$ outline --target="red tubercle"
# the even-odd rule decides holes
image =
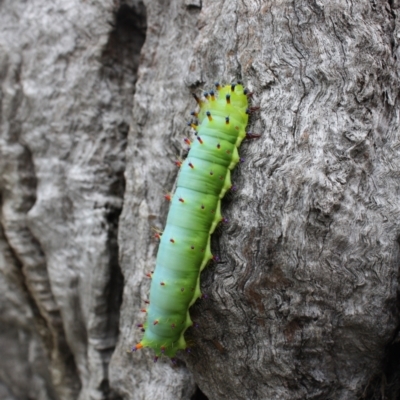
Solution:
[[[184,138],[184,142],[188,145],[189,145],[190,147],[191,143],[190,139],[186,138]]]
[[[139,310],[142,312],[147,313],[147,311],[148,310],[144,309]]]
[[[259,110],[260,108],[260,106],[252,106],[254,107],[250,107],[246,109],[246,114],[250,115],[251,114]]]
[[[180,168],[182,164],[183,163],[179,160],[175,160],[177,161],[174,161],[174,164],[178,167]]]
[[[194,165],[190,162],[188,163],[189,167],[193,169],[194,167]]]
[[[155,356],[153,360],[154,364],[155,363],[158,361],[159,357],[157,356]]]
[[[146,273],[145,276],[151,279],[152,277],[152,273]]]
[[[146,304],[150,304],[150,301],[146,300],[144,300],[145,305]]]
[[[137,324],[138,329],[139,328],[143,328],[145,326],[142,324]]]
[[[165,282],[160,282],[161,287],[162,286],[165,286]]]
[[[256,134],[251,132],[246,132],[246,139],[256,139],[260,137],[261,136],[260,134]]]
[[[153,325],[157,325],[159,322],[160,321],[156,320],[153,322]]]
[[[154,238],[158,239],[160,240],[162,235],[162,231],[161,231],[156,228],[152,228],[152,229],[155,233],[154,234]]]
[[[143,349],[143,345],[142,343],[138,343],[138,344],[133,347],[132,347],[131,351],[133,352],[141,349],[142,347]]]
[[[203,140],[198,136],[197,135],[197,140],[201,143],[199,144],[203,144]]]
[[[172,237],[170,240],[171,243],[175,243],[175,241]]]
[[[171,201],[172,197],[173,196],[169,193],[168,193],[164,195],[164,197],[167,201]]]
[[[180,202],[184,203],[184,200],[181,196],[179,199]]]

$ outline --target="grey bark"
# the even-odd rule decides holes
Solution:
[[[95,399],[115,397],[109,383],[108,364],[118,336],[118,323],[123,281],[118,262],[117,225],[123,199],[126,138],[131,120],[131,111],[137,67],[145,30],[144,7],[140,2],[122,5],[108,1],[85,2],[36,0],[30,2],[9,0],[0,2],[0,22],[1,134],[0,139],[1,247],[5,255],[0,260],[2,303],[0,340],[1,348],[8,351],[1,358],[0,387],[10,399]]]
[[[0,349],[0,398],[9,399],[228,399],[395,399],[399,394],[400,363],[399,326],[399,237],[400,150],[398,37],[400,2],[378,0],[218,1],[176,0],[18,1],[4,0],[0,2]],[[202,290],[209,297],[196,303],[190,312],[199,327],[188,332],[192,353],[180,355],[177,367],[165,359],[153,364],[151,349],[131,354],[129,350],[142,336],[135,325],[144,319],[140,312],[151,282],[144,275],[153,269],[157,246],[151,230],[164,226],[168,207],[162,195],[172,188],[178,172],[171,161],[184,153],[182,139],[189,133],[186,123],[194,103],[189,94],[209,88],[216,79],[227,83],[241,78],[254,93],[253,102],[261,111],[252,117],[250,130],[262,134],[260,139],[242,144],[243,163],[232,174],[237,190],[223,201],[224,214],[229,221],[213,238],[213,248],[223,261],[202,272]]]

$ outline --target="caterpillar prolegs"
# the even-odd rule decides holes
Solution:
[[[199,106],[199,111],[192,114],[198,118],[198,124],[190,124],[195,131],[195,140],[184,139],[191,146],[187,158],[181,163],[176,190],[172,198],[165,229],[160,239],[155,269],[152,278],[146,322],[141,326],[145,332],[141,341],[132,350],[137,350],[143,347],[151,347],[156,353],[155,361],[162,354],[173,358],[177,351],[187,347],[183,333],[193,324],[188,310],[201,295],[200,286],[200,274],[212,257],[210,246],[210,237],[221,220],[221,201],[227,190],[231,188],[231,171],[239,161],[238,147],[246,136],[246,128],[248,121],[248,93],[241,83],[223,86],[216,84],[216,90],[205,94],[203,99],[195,98]]]

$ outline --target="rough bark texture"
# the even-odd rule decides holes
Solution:
[[[123,200],[126,138],[131,120],[131,110],[139,55],[145,33],[145,10],[141,2],[118,4],[111,1],[28,1],[5,0],[0,2],[0,76],[1,82],[0,135],[0,192],[1,196],[0,275],[2,313],[0,317],[0,348],[6,352],[0,361],[0,387],[6,399],[96,399],[113,397],[108,378],[108,364],[116,343],[123,281],[118,262],[117,227]]]
[[[205,399],[370,399],[396,399],[400,394],[399,283],[400,247],[400,130],[398,49],[400,8],[399,0],[274,0],[268,1],[240,0],[95,0],[0,0],[0,353],[0,399]],[[245,143],[240,151],[245,160],[233,175],[237,191],[224,201],[224,215],[230,220],[213,239],[213,247],[223,261],[204,270],[201,290],[209,296],[190,310],[199,327],[188,332],[193,352],[181,355],[178,367],[163,359],[154,365],[150,349],[132,354],[127,351],[142,336],[135,325],[144,319],[140,312],[150,285],[144,274],[153,269],[157,244],[152,238],[152,227],[163,228],[168,208],[162,194],[171,189],[178,172],[171,161],[182,153],[189,112],[195,105],[188,93],[208,88],[216,80],[227,82],[241,78],[255,94],[252,102],[262,108],[253,118],[251,130],[263,134],[259,140]]]

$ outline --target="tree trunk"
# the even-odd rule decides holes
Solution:
[[[11,399],[251,399],[396,399],[400,394],[400,362],[398,280],[400,248],[399,204],[400,182],[399,78],[398,51],[400,1],[396,0],[299,0],[295,1],[129,0],[55,0],[6,0],[0,1],[0,302],[0,398]],[[262,136],[243,144],[240,151],[244,160],[232,175],[237,190],[223,200],[223,212],[228,221],[213,237],[213,249],[222,261],[209,266],[201,275],[202,292],[208,295],[190,309],[197,326],[188,331],[191,353],[179,353],[176,367],[166,358],[154,365],[152,351],[128,352],[142,337],[136,325],[144,320],[141,311],[151,285],[145,275],[154,268],[157,246],[152,229],[163,229],[169,207],[162,196],[172,189],[178,172],[172,161],[184,155],[183,139],[188,133],[189,111],[196,106],[189,93],[210,88],[215,80],[225,83],[241,79],[254,94],[252,102],[261,109],[251,117],[250,130]]]

